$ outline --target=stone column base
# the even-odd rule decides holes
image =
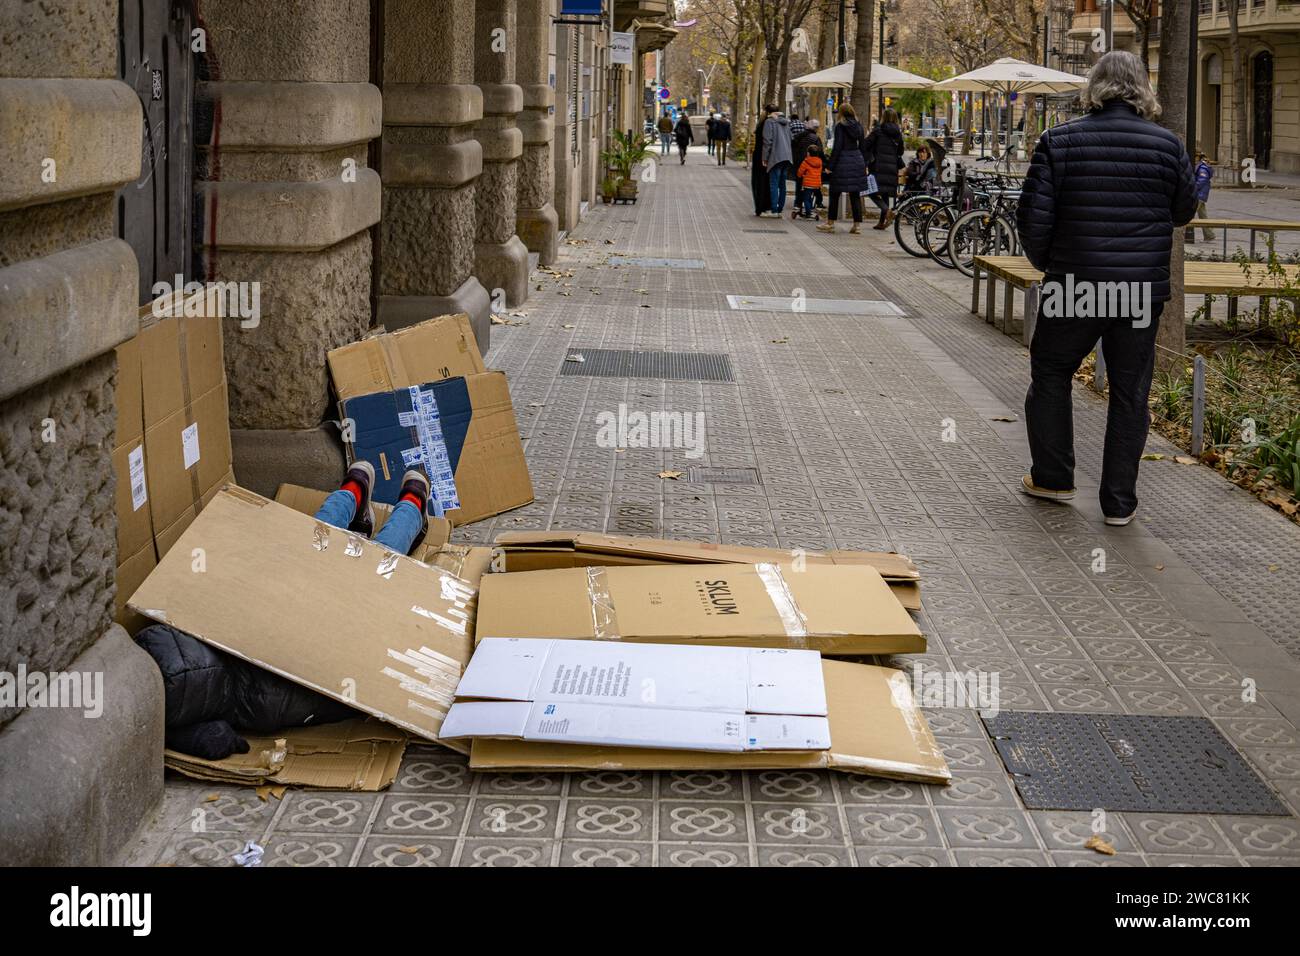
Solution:
[[[512,235],[505,243],[475,243],[475,275],[491,296],[496,288],[504,291],[505,305],[513,308],[522,305],[528,296],[529,262],[528,249],[517,235]]]
[[[516,228],[518,237],[522,240],[529,251],[538,253],[540,265],[550,266],[557,260],[558,251],[559,217],[553,205],[548,204],[538,209],[519,209],[517,213]]]
[[[164,694],[162,678],[153,660],[117,625],[113,625],[63,672],[102,675],[101,716],[88,718],[82,708],[29,708],[0,730],[0,841],[6,866],[100,866],[113,864],[163,797]]]
[[[239,486],[273,499],[281,483],[291,483],[319,490],[332,490],[338,487],[347,469],[340,428],[334,423],[326,423],[317,428],[301,430],[261,429],[232,429],[231,434],[234,472]]]
[[[488,292],[476,277],[471,276],[450,296],[407,296],[383,295],[379,297],[376,322],[390,331],[410,326],[437,316],[460,313],[468,313],[481,355],[487,356],[490,345],[490,326],[491,304]]]

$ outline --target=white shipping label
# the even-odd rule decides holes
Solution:
[[[147,490],[145,474],[143,445],[128,453],[129,477],[132,501],[133,511],[138,511],[147,501]]]
[[[197,422],[182,430],[182,438],[184,466],[187,470],[199,461],[200,457],[198,430]]]

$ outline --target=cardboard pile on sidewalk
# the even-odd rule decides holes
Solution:
[[[221,486],[233,482],[227,395],[220,322],[212,290],[186,296],[178,294],[140,308],[141,332],[117,348],[118,373],[116,383],[117,431],[112,460],[116,479],[115,508],[118,520],[117,619],[133,630],[141,622],[130,620],[123,609],[130,594],[143,581]]]
[[[548,570],[574,567],[685,563],[783,564],[801,568],[807,565],[862,565],[873,567],[890,587],[898,601],[909,610],[920,610],[920,572],[908,557],[890,552],[861,552],[838,550],[823,552],[789,551],[779,549],[690,541],[627,537],[588,532],[549,531],[503,532],[496,537],[494,547],[497,570],[510,571]]]

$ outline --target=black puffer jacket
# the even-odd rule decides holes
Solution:
[[[1018,234],[1026,256],[1035,267],[1054,275],[1074,274],[1075,280],[1151,282],[1153,302],[1169,299],[1169,273],[1173,228],[1190,222],[1196,208],[1194,176],[1186,150],[1177,135],[1142,117],[1125,101],[1107,101],[1102,109],[1044,132],[1036,146],[1017,211]]]
[[[864,152],[869,172],[875,176],[879,191],[888,196],[894,196],[897,192],[899,170],[904,167],[903,155],[905,149],[903,136],[898,126],[892,123],[884,123],[872,132],[867,138],[864,145]]]
[[[287,728],[329,723],[358,716],[358,711],[245,661],[218,650],[173,627],[159,624],[146,627],[136,636],[136,642],[154,658],[163,676],[165,693],[165,741],[168,748],[207,759],[220,759],[250,749],[235,729],[253,733],[273,733]]]
[[[857,193],[867,189],[867,172],[863,149],[864,132],[860,122],[855,119],[836,123],[828,169],[830,188],[838,192]]]

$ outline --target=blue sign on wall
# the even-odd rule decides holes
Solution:
[[[561,16],[593,16],[597,17],[601,15],[603,0],[562,0],[561,7]]]

